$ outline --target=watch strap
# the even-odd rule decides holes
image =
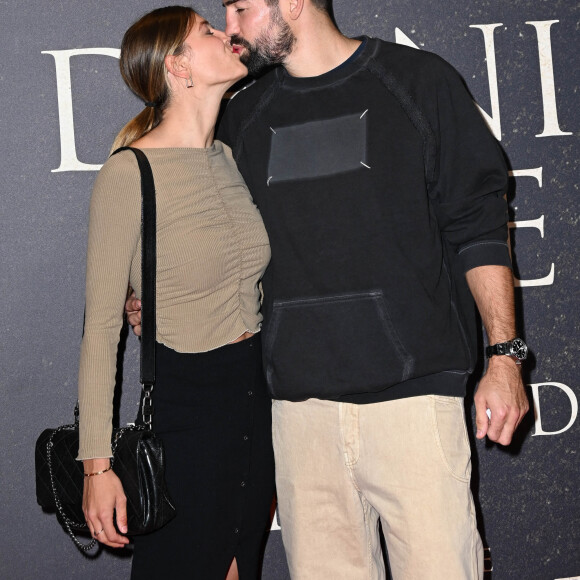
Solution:
[[[495,355],[511,355],[511,341],[507,341],[509,342],[500,343],[486,347],[486,355],[488,359]]]

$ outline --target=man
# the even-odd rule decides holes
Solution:
[[[280,524],[293,580],[385,578],[378,535],[379,517],[385,534],[393,579],[482,578],[483,558],[469,485],[470,461],[462,398],[476,359],[474,297],[495,353],[475,395],[477,434],[507,446],[528,405],[514,352],[525,347],[516,337],[505,196],[507,173],[499,147],[485,126],[456,72],[437,56],[369,38],[348,39],[338,31],[330,16],[330,0],[226,0],[226,32],[253,75],[266,65],[282,64],[231,99],[217,137],[229,144],[267,227],[273,258],[264,278],[264,368],[273,399],[273,431]]]

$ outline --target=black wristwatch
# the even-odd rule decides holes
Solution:
[[[486,355],[488,359],[495,355],[504,355],[512,357],[515,359],[516,364],[521,364],[521,362],[527,358],[528,348],[525,342],[520,338],[514,338],[512,340],[486,347]]]

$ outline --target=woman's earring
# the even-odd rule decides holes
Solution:
[[[186,83],[186,87],[189,88],[193,88],[194,86],[194,85],[191,73],[188,80]]]

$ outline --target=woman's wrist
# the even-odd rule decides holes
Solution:
[[[99,475],[106,472],[110,470],[111,467],[110,458],[94,458],[94,459],[83,460],[84,473],[86,477],[91,477],[94,475]]]

